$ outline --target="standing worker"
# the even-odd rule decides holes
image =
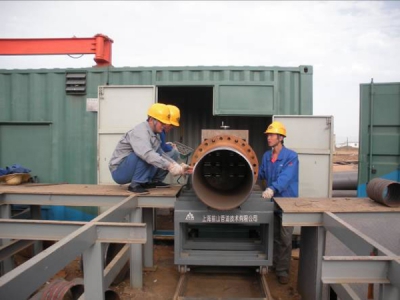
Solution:
[[[189,174],[191,170],[189,166],[184,164],[179,164],[168,158],[161,148],[161,140],[159,135],[166,126],[170,124],[170,110],[165,104],[155,103],[148,110],[148,116],[147,120],[137,125],[122,136],[115,149],[110,160],[109,167],[113,179],[116,183],[121,184],[130,183],[128,190],[137,193],[143,193],[148,192],[147,188],[164,187],[170,186],[162,181],[165,179],[167,172],[160,172],[163,170],[167,170],[174,176]]]
[[[298,197],[299,162],[297,153],[289,149],[284,146],[284,139],[286,136],[286,127],[280,122],[274,120],[267,128],[265,132],[267,136],[268,146],[272,149],[264,153],[259,171],[259,180],[266,180],[266,188],[262,195],[263,199],[271,199],[273,202],[273,197]],[[291,256],[293,227],[282,227],[282,211],[276,206],[274,213],[274,237],[273,260],[273,264],[279,283],[286,284],[289,282],[289,275]]]

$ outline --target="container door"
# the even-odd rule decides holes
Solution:
[[[394,181],[400,181],[400,83],[373,83],[369,84],[360,84],[360,142],[359,155],[358,178],[358,197],[367,197],[366,188],[369,181],[375,178],[381,178]]]
[[[99,103],[98,116],[98,184],[115,184],[111,176],[108,166],[111,156],[116,146],[122,135],[139,123],[145,121],[147,117],[147,111],[150,105],[154,103],[156,98],[156,86],[100,86],[98,92]]]
[[[287,137],[285,140],[285,146],[297,152],[299,159],[299,197],[319,197],[324,198],[331,197],[332,183],[332,169],[333,147],[333,116],[274,116],[272,120],[281,122],[286,126],[287,132]]]

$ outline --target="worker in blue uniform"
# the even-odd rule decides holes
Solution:
[[[267,136],[268,146],[272,149],[264,153],[259,170],[259,180],[265,180],[265,190],[262,194],[263,199],[272,199],[275,197],[298,197],[299,175],[299,165],[298,156],[296,152],[285,147],[284,144],[284,139],[286,136],[286,128],[281,122],[273,121],[267,128],[265,132]],[[275,270],[278,281],[282,284],[287,284],[289,281],[289,276],[292,246],[292,241],[293,227],[282,226],[282,214],[277,204],[274,214],[274,238],[273,261],[273,265],[272,269]]]

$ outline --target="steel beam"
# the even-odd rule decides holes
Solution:
[[[2,275],[10,271],[14,268],[14,262],[11,257],[9,257],[0,262],[0,275]],[[11,205],[5,204],[1,205],[0,206],[0,218],[11,218]],[[0,238],[0,246],[4,245],[8,245],[10,243],[10,239],[8,238]],[[2,194],[0,198],[0,199],[4,199],[5,194]]]
[[[104,243],[124,243],[145,244],[147,239],[147,233],[146,224],[140,223],[109,223],[97,222],[96,225],[98,237],[97,241]]]
[[[21,265],[4,275],[0,279],[0,295],[6,299],[26,299],[49,278],[67,265],[71,261],[91,246],[96,240],[96,226],[92,223],[86,225],[67,236],[58,242]]]
[[[109,207],[119,203],[128,196],[124,195],[120,196],[86,195],[60,195],[38,194],[9,194],[3,194],[0,198],[0,204],[38,205],[46,205],[53,206],[51,205],[64,206],[76,206],[80,207],[85,206],[104,206]],[[136,197],[138,200],[138,207],[149,208],[173,208],[176,200],[175,196],[154,197],[144,196],[137,196],[133,195],[128,197]]]
[[[46,240],[57,241],[74,232],[86,224],[86,222],[52,221],[13,220],[8,219],[4,220],[0,220],[0,237],[5,238],[27,240]],[[142,223],[113,223],[95,222],[97,234],[97,241],[106,243],[139,243],[144,244],[146,241],[146,225]]]
[[[341,299],[339,300],[362,300],[348,284],[332,284],[331,287],[339,298]]]
[[[4,219],[0,219],[0,237],[3,238],[13,239],[32,240],[42,240],[57,241],[68,235],[72,233],[87,223],[84,222],[58,221],[47,221],[43,220],[39,221],[33,220],[20,220]]]
[[[379,294],[379,300],[396,300],[400,299],[400,289],[395,287],[391,285],[380,285]]]
[[[142,288],[143,284],[143,275],[142,277],[143,269],[143,249],[142,245],[138,244],[132,244],[130,247],[130,281],[131,287],[138,288]],[[131,222],[142,222],[142,208],[139,208],[133,211],[132,211],[130,216]]]
[[[132,195],[119,202],[98,216],[91,221],[98,222],[118,222],[122,220],[129,215],[131,210],[136,209],[138,205],[138,198],[133,195]]]
[[[96,242],[83,252],[84,279],[85,296],[85,300],[105,300],[105,291],[106,287],[104,283],[103,273],[104,267],[104,254],[105,252],[104,245],[98,242]]]
[[[175,196],[163,197],[159,196],[155,197],[150,197],[148,196],[144,197],[138,196],[138,207],[143,208],[174,208],[176,198]]]
[[[305,227],[301,229],[300,255],[298,277],[298,289],[303,298],[317,300],[323,299],[323,286],[321,280],[322,257],[325,252],[326,232],[323,227],[317,226],[319,227]]]
[[[12,241],[8,244],[1,247],[0,248],[0,261],[2,261],[7,258],[10,257],[15,254],[29,246],[33,244],[34,243],[33,241],[25,240],[15,240],[13,241]]]
[[[330,212],[326,212],[323,216],[323,226],[357,255],[364,256],[368,256],[375,248],[378,252],[377,253],[378,256],[388,256],[392,257],[396,256],[396,255],[372,239],[343,220],[338,216]]]
[[[84,252],[85,278],[86,299],[102,299],[96,286],[101,280],[103,288],[100,293],[104,296],[104,283],[109,281],[112,275],[107,276],[107,281],[103,281],[104,258],[101,242],[140,243],[146,243],[146,224],[118,223],[111,223],[111,221],[119,221],[128,214],[142,210],[137,208],[138,197],[130,196],[116,204],[105,212],[88,223],[84,222],[67,222],[24,220],[0,220],[0,236],[10,234],[12,225],[15,239],[15,232],[22,236],[31,234],[35,231],[43,232],[48,237],[57,235],[61,240],[25,263],[16,268],[0,278],[0,295],[6,299],[25,299],[49,278],[80,254]],[[51,229],[45,228],[50,225],[57,234],[51,233]],[[139,245],[139,253],[141,257],[141,245]]]
[[[143,248],[144,252],[143,254],[144,266],[146,268],[151,268],[153,267],[154,247],[153,242],[153,238],[148,238]],[[153,234],[153,213],[154,209],[150,208],[146,208],[144,209],[143,210],[143,222],[146,224],[147,228],[147,235],[151,237]]]
[[[321,278],[323,283],[330,284],[359,283],[381,283],[388,284],[390,281],[387,276],[389,265],[388,258],[375,259],[378,257],[356,257],[352,256],[346,257],[330,257],[323,257]]]
[[[126,196],[110,196],[88,195],[64,195],[42,194],[14,194],[8,193],[3,195],[2,202],[1,200],[0,204],[9,204],[32,205],[44,205],[73,206],[112,206],[119,203],[123,199],[128,197]]]
[[[108,287],[113,282],[127,262],[128,262],[129,256],[130,245],[126,244],[105,268],[104,271],[104,286]]]
[[[311,227],[322,226],[322,217],[323,213],[283,213],[282,218],[282,225],[285,226],[296,226]]]

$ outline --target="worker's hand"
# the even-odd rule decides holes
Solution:
[[[192,174],[193,172],[193,167],[191,167],[188,165],[184,163],[179,164],[181,165],[181,166],[184,170],[185,174]]]
[[[262,197],[265,199],[270,199],[274,196],[274,192],[271,188],[267,188],[262,194]]]
[[[182,166],[175,162],[173,163],[171,163],[168,168],[168,171],[174,176],[184,175],[185,174],[185,170]]]
[[[167,142],[165,143],[171,146],[175,149],[177,150],[177,147],[175,143],[169,142]]]

